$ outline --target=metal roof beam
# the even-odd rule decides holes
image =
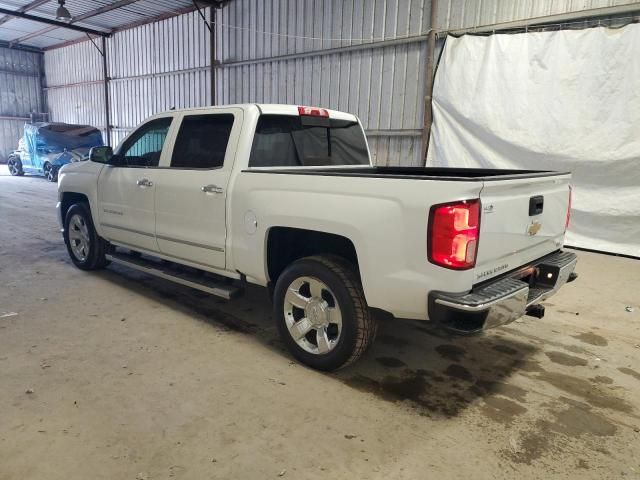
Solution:
[[[37,32],[24,36],[27,37],[35,36],[57,28],[64,28],[100,36],[110,36],[109,32],[100,31],[83,27],[38,16],[27,14],[22,12],[9,10],[10,9],[0,8],[0,14],[7,15],[35,22],[47,24],[52,26]],[[12,43],[17,43],[22,39],[18,39],[11,42]]]
[[[12,47],[10,43],[5,41],[0,41],[0,48],[13,48],[17,50],[28,51],[30,52],[42,54],[43,53],[43,49],[37,47],[21,45],[15,45]]]
[[[120,0],[112,4],[104,6],[75,17],[68,23],[58,22],[63,24],[47,27],[38,31],[30,33],[12,41],[11,44],[20,43],[37,36],[41,35],[57,28],[69,28],[75,30],[80,28],[82,32],[102,36],[110,36],[110,32],[86,31],[91,29],[82,28],[72,24],[74,24],[116,9],[124,7],[136,2],[140,0]]]
[[[30,3],[19,8],[16,12],[25,13],[28,11],[32,10],[48,2],[50,0],[35,0]],[[2,25],[10,20],[15,17],[10,15],[6,15],[0,19],[0,25]]]

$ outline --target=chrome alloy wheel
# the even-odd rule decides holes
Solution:
[[[284,298],[284,315],[287,328],[292,338],[301,348],[310,353],[320,355],[328,353],[335,348],[339,341],[342,330],[342,313],[336,297],[326,284],[317,278],[309,277],[299,277],[290,284]]]
[[[81,215],[76,214],[71,217],[69,224],[69,231],[68,233],[70,246],[74,256],[75,256],[78,261],[83,262],[88,258],[90,246],[90,237],[88,225],[85,220]]]

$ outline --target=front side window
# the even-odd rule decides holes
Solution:
[[[359,124],[353,121],[331,119],[323,125],[310,123],[306,125],[300,116],[274,115],[262,115],[258,121],[249,164],[250,167],[360,165],[369,165],[369,159],[366,140]]]
[[[226,152],[234,120],[234,114],[207,114],[203,115],[193,115],[185,116],[181,125],[174,148],[171,164],[171,168],[185,168],[208,169],[219,168],[223,166]]]
[[[133,133],[131,137],[126,140],[119,153],[123,166],[138,167],[154,167],[158,166],[165,141],[172,121],[172,117],[165,117],[148,122]]]

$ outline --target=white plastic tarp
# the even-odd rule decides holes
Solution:
[[[572,220],[566,241],[567,245],[636,256],[640,256],[640,24],[634,24],[618,29],[597,28],[548,32],[448,38],[436,74],[433,98],[433,123],[427,165],[458,167],[544,169],[573,172],[573,198]]]

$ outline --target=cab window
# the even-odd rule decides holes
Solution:
[[[149,121],[132,134],[125,142],[119,152],[123,166],[136,167],[157,167],[159,163],[163,147],[172,121],[172,117],[165,117]]]
[[[229,140],[234,121],[234,114],[207,114],[203,115],[190,115],[184,117],[175,143],[171,163],[171,168],[196,169],[215,169],[223,166]]]
[[[249,167],[329,166],[340,165],[369,165],[369,160],[366,139],[359,124],[354,121],[333,119],[327,120],[325,124],[304,122],[300,116],[276,115],[262,115],[258,121],[250,158]]]

